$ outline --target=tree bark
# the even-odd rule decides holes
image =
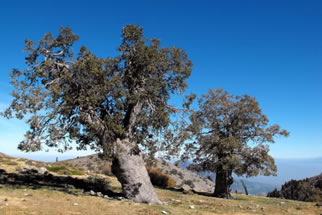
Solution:
[[[230,193],[230,186],[232,185],[233,181],[232,173],[223,169],[224,168],[218,168],[218,169],[216,172],[216,182],[215,186],[214,197],[223,198],[232,199],[232,197]]]
[[[155,192],[146,169],[145,164],[141,155],[138,149],[136,149],[135,144],[131,144],[128,140],[122,140],[118,139],[115,144],[116,144],[116,148],[115,157],[112,163],[112,171],[122,185],[122,189],[124,197],[130,200],[141,203],[161,204],[161,202],[158,198]]]

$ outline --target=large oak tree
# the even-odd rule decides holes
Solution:
[[[81,150],[89,147],[96,150],[113,159],[112,170],[122,185],[123,193],[126,198],[139,202],[154,203],[160,203],[152,186],[143,161],[140,149],[152,149],[162,133],[166,130],[170,122],[170,114],[175,110],[167,104],[171,94],[182,91],[186,88],[186,79],[190,76],[192,64],[184,51],[175,47],[171,48],[161,48],[159,39],[145,39],[141,26],[127,25],[122,30],[122,43],[118,48],[119,56],[103,58],[95,56],[85,46],[81,47],[79,53],[75,56],[72,48],[75,41],[79,39],[70,28],[61,28],[58,35],[54,37],[51,33],[47,33],[38,43],[26,39],[25,49],[27,53],[25,70],[14,69],[10,74],[14,90],[11,94],[14,98],[10,106],[3,114],[7,117],[27,118],[30,129],[26,132],[24,140],[19,144],[19,149],[26,151],[37,151],[49,147],[57,147],[62,151],[68,150],[73,143],[77,143],[77,149]]]
[[[269,146],[265,143],[274,143],[274,136],[288,136],[289,133],[285,130],[281,130],[279,125],[273,125],[269,126],[269,120],[262,112],[256,99],[247,95],[239,96],[234,96],[222,89],[210,90],[208,94],[202,95],[198,102],[199,106],[198,110],[194,111],[190,114],[190,122],[185,131],[185,138],[190,138],[191,143],[186,143],[186,148],[184,158],[193,158],[194,163],[189,167],[198,171],[210,171],[216,173],[216,185],[214,193],[214,197],[230,198],[230,187],[233,182],[233,172],[239,176],[255,176],[259,174],[268,176],[276,174],[277,170],[273,159],[269,154]],[[191,103],[191,97],[187,104]]]

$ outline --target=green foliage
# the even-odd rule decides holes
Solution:
[[[84,172],[80,171],[81,170],[71,169],[64,166],[53,166],[51,167],[47,167],[47,170],[51,172],[54,172],[59,174],[70,175],[84,175]]]
[[[267,194],[267,197],[283,198],[287,199],[303,201],[310,202],[321,202],[322,200],[322,173],[321,175],[301,180],[291,180],[285,183],[280,190],[275,189],[275,190]]]
[[[150,177],[151,181],[153,185],[165,188],[173,188],[176,186],[176,182],[170,177],[162,172],[160,169],[156,168],[147,168],[148,173]]]
[[[239,96],[234,96],[221,89],[209,90],[208,94],[203,95],[198,101],[199,105],[199,109],[195,111],[190,110],[190,122],[183,132],[188,139],[193,141],[185,145],[183,158],[194,158],[194,163],[189,168],[199,171],[209,171],[216,172],[217,181],[215,182],[222,184],[215,189],[221,189],[225,192],[229,192],[228,188],[233,182],[232,173],[234,172],[239,176],[244,175],[248,176],[265,175],[275,175],[277,170],[273,158],[268,154],[269,150],[268,145],[263,143],[269,142],[274,143],[274,136],[288,136],[288,131],[280,129],[280,126],[276,125],[268,126],[269,120],[262,112],[256,99],[247,95]],[[188,106],[193,102],[188,98]]]
[[[25,134],[25,138],[18,147],[25,151],[36,151],[41,150],[45,147],[58,147],[61,152],[71,149],[71,143],[75,141],[79,150],[89,148],[103,152],[107,155],[112,155],[114,150],[113,143],[118,139],[129,139],[142,148],[154,152],[158,139],[155,134],[159,135],[166,130],[170,122],[170,116],[175,110],[167,104],[171,94],[182,91],[187,87],[186,80],[190,75],[192,64],[184,51],[175,47],[169,48],[160,47],[160,41],[156,39],[148,39],[144,37],[142,26],[128,25],[122,29],[122,41],[118,49],[120,56],[103,58],[97,57],[84,46],[81,47],[78,53],[73,53],[73,44],[80,38],[69,28],[61,28],[56,38],[49,32],[37,43],[27,39],[25,49],[27,53],[26,61],[27,69],[22,71],[18,69],[13,69],[10,75],[14,89],[11,94],[14,98],[9,108],[2,114],[8,118],[15,117],[19,119],[26,117],[31,129]]]

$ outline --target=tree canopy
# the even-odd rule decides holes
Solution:
[[[30,130],[26,133],[25,138],[18,147],[22,150],[29,151],[41,150],[44,146],[59,147],[61,151],[69,150],[71,141],[76,141],[78,149],[84,149],[88,146],[99,151],[111,152],[113,144],[117,138],[123,139],[127,138],[138,144],[149,146],[154,135],[168,126],[172,109],[167,103],[172,93],[183,91],[186,87],[186,79],[190,76],[192,64],[184,51],[175,47],[171,48],[161,48],[159,39],[144,39],[142,27],[133,25],[127,25],[122,30],[122,42],[118,49],[120,55],[116,57],[108,57],[104,59],[96,56],[83,45],[76,57],[72,50],[73,44],[80,38],[69,28],[61,28],[56,38],[48,32],[38,44],[27,39],[25,50],[28,54],[26,58],[27,69],[23,70],[15,69],[11,72],[12,84],[15,88],[12,94],[14,99],[4,115],[9,118],[14,116],[20,119],[27,117],[27,122],[30,126]]]

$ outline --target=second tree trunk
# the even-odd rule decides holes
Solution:
[[[226,171],[221,168],[219,168],[216,172],[216,178],[215,187],[214,196],[220,198],[224,198],[231,199],[232,197],[230,193],[230,186],[232,185],[233,181],[232,173],[228,171]]]

